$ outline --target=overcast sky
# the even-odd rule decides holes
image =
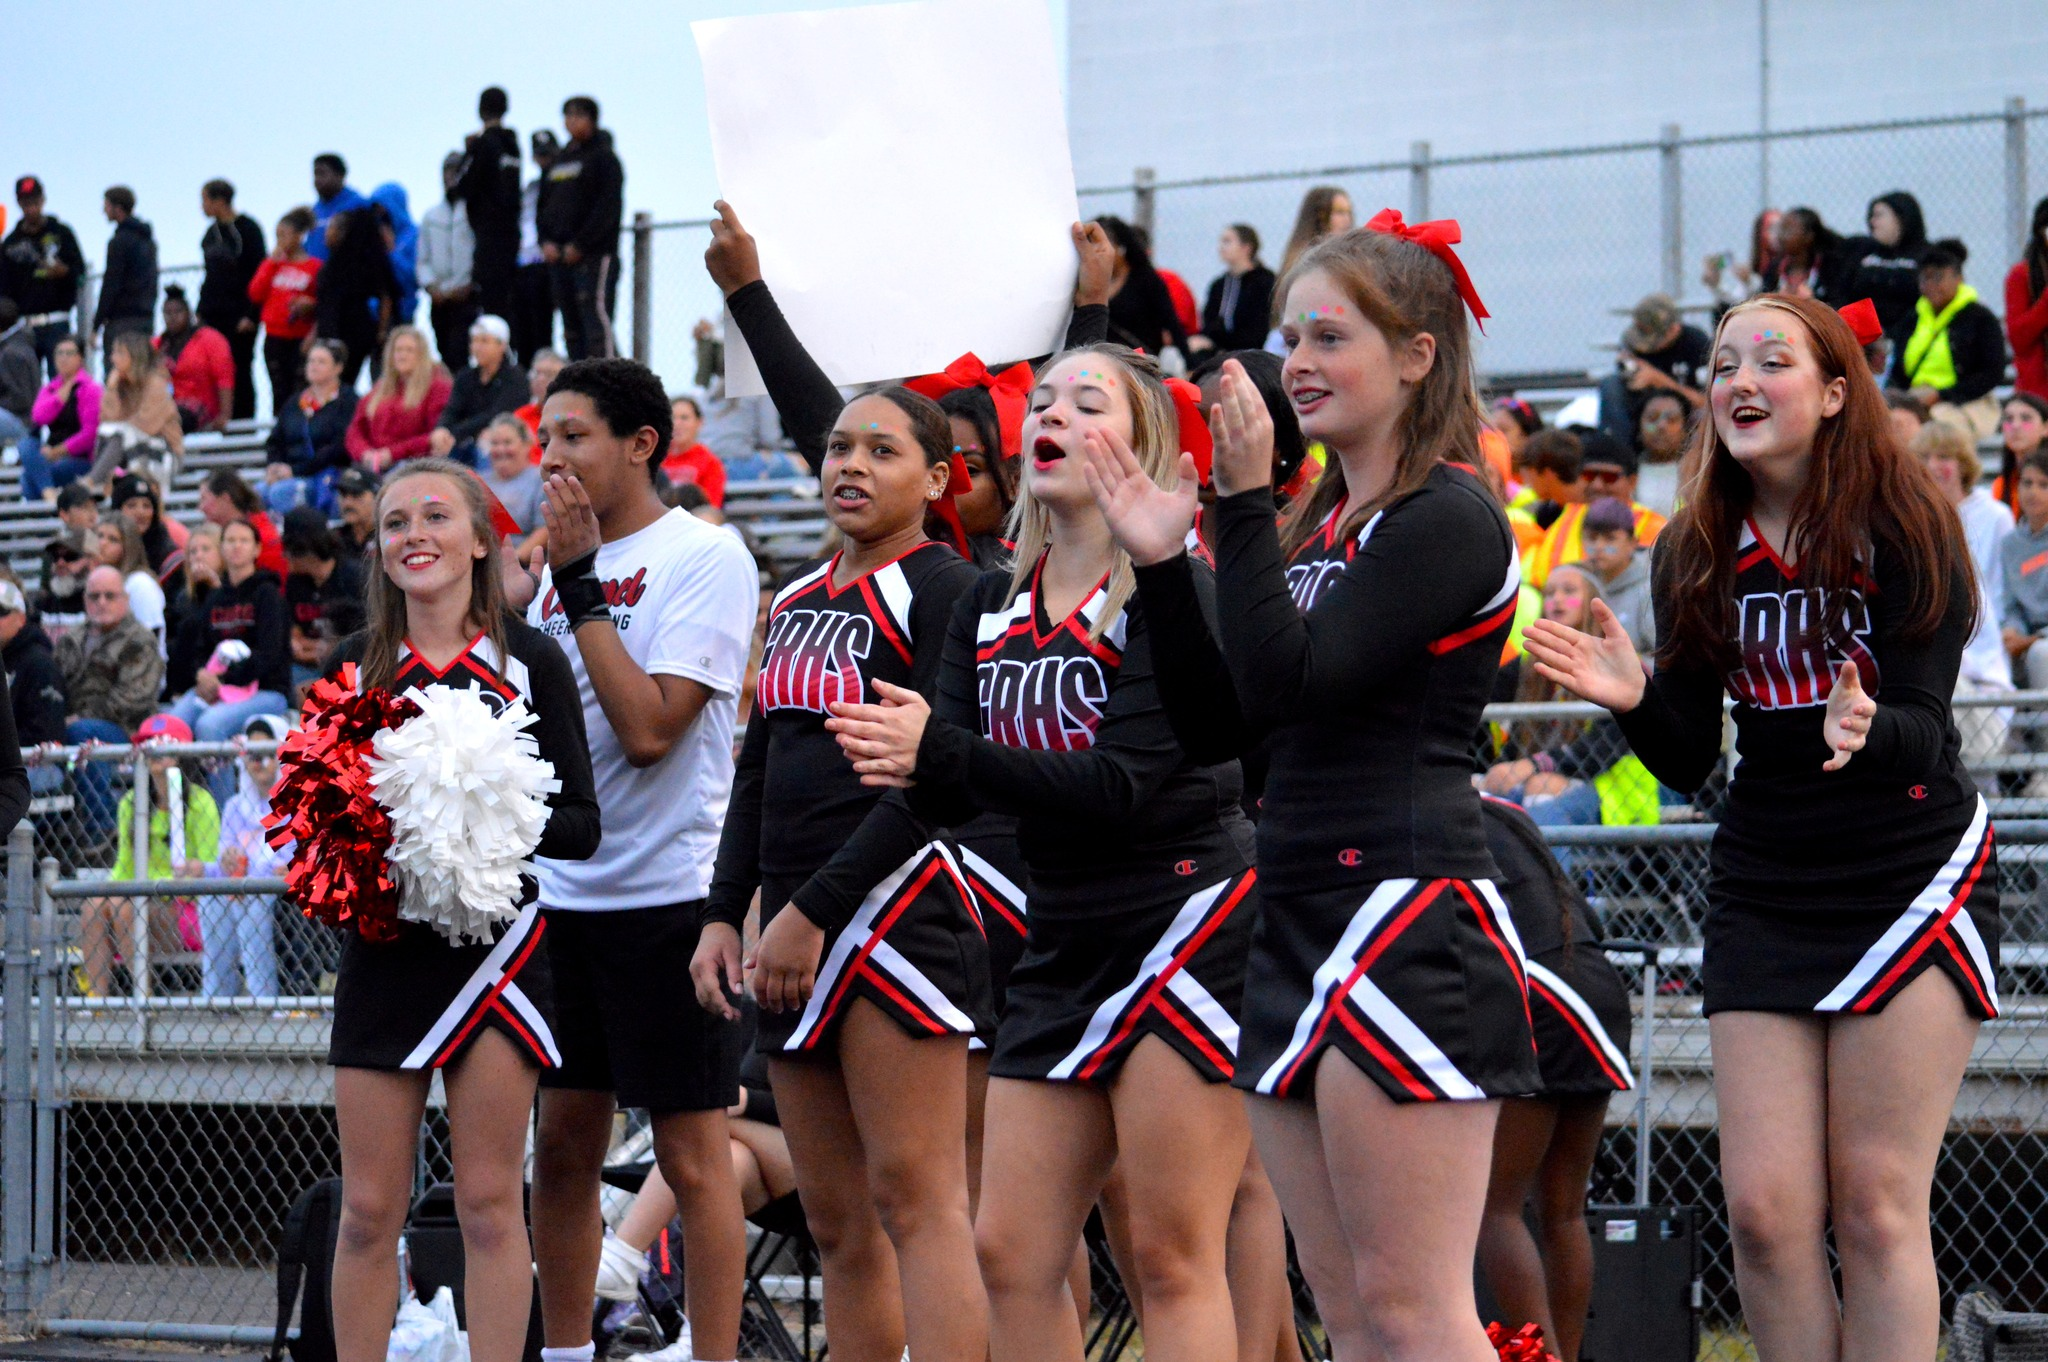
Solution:
[[[16,214],[10,186],[18,174],[37,173],[49,186],[49,211],[73,224],[89,259],[98,261],[107,233],[99,196],[112,183],[131,185],[159,240],[164,265],[195,263],[204,223],[198,208],[199,185],[217,175],[236,184],[238,206],[269,227],[290,206],[311,201],[310,160],[321,150],[341,152],[360,191],[393,179],[406,186],[416,218],[438,192],[438,163],[475,125],[476,94],[487,84],[505,87],[522,141],[535,126],[559,127],[559,104],[572,93],[596,96],[626,168],[626,208],[651,211],[660,219],[707,216],[717,189],[706,133],[699,61],[689,27],[691,19],[846,6],[851,0],[431,0],[354,0],[332,7],[221,0],[172,7],[152,0],[71,0],[63,5],[10,6],[5,40],[10,110],[0,121],[0,164],[10,225]],[[1049,0],[1057,42],[1064,51],[1067,0]]]

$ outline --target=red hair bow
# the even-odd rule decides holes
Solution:
[[[1200,484],[1210,484],[1213,459],[1213,437],[1206,421],[1199,389],[1196,384],[1182,378],[1166,378],[1164,383],[1172,399],[1177,419],[1180,450],[1193,455]]]
[[[1461,228],[1455,219],[1441,219],[1412,225],[1406,224],[1399,210],[1388,208],[1382,210],[1366,223],[1367,230],[1393,235],[1421,246],[1441,260],[1451,271],[1459,293],[1484,333],[1483,323],[1490,315],[1480,298],[1461,260],[1452,248],[1462,240]]]
[[[1019,362],[995,374],[973,353],[969,352],[955,360],[939,373],[907,379],[904,386],[936,400],[951,392],[971,387],[981,387],[987,390],[997,412],[1002,457],[1013,458],[1021,455],[1021,430],[1033,382],[1033,372],[1028,364]]]
[[[1860,299],[1838,309],[1838,313],[1851,330],[1859,345],[1867,347],[1882,337],[1884,332],[1872,299]]]

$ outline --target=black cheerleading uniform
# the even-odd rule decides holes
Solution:
[[[551,981],[534,876],[521,877],[520,915],[500,927],[496,942],[453,945],[430,925],[401,920],[396,941],[372,942],[350,932],[339,964],[328,1062],[333,1066],[412,1071],[439,1068],[457,1059],[482,1029],[497,1029],[536,1065],[546,1070],[562,1063],[551,1021]],[[536,717],[531,726],[542,759],[551,763],[562,788],[547,798],[550,814],[535,854],[556,859],[583,860],[595,852],[601,835],[581,702],[568,660],[554,641],[509,615],[504,622],[505,657],[482,635],[439,671],[404,647],[389,691],[438,686],[477,689],[494,708],[522,697]],[[338,645],[332,668],[363,659],[364,636],[358,633]]]
[[[1009,573],[988,572],[952,618],[934,706],[917,755],[916,784],[902,797],[892,796],[831,868],[855,884],[914,843],[924,822],[959,827],[978,810],[1017,817],[1017,845],[1031,877],[1025,945],[1011,975],[990,1069],[995,1077],[1108,1082],[1141,1038],[1157,1034],[1211,1082],[1229,1081],[1235,1071],[1245,948],[1256,906],[1250,832],[1239,809],[1236,764],[1196,765],[1179,746],[1159,705],[1144,615],[1129,607],[1091,638],[1108,598],[1106,579],[1064,620],[1047,615],[1039,588],[1043,559],[1026,589],[1011,599]]]
[[[1140,595],[1153,622],[1161,693],[1177,734],[1198,759],[1220,759],[1266,739],[1271,759],[1257,828],[1262,905],[1248,961],[1239,1085],[1270,1096],[1310,1098],[1321,1053],[1334,1046],[1396,1101],[1487,1098],[1533,1092],[1538,1082],[1520,942],[1495,889],[1469,753],[1517,601],[1519,574],[1513,539],[1500,509],[1470,471],[1440,464],[1421,488],[1387,505],[1350,538],[1338,536],[1340,509],[1292,558],[1283,559],[1270,487],[1222,498],[1214,505],[1221,646],[1199,607],[1189,555],[1139,570]]]
[[[1749,523],[1740,532],[1734,590],[1740,666],[1724,677],[1705,664],[1660,668],[1649,680],[1641,704],[1617,718],[1634,752],[1660,781],[1684,793],[1700,787],[1721,756],[1723,688],[1735,698],[1736,760],[1711,855],[1703,961],[1704,1011],[1874,1013],[1930,966],[1950,976],[1974,1017],[1997,1016],[1996,972],[2000,934],[1997,865],[1987,807],[1963,765],[1950,705],[1974,598],[1962,563],[1952,566],[1948,609],[1931,639],[1912,643],[1900,636],[1909,604],[1909,568],[1890,547],[1878,546],[1866,576],[1838,602],[1846,639],[1830,646],[1821,591],[1805,587]],[[1839,771],[1822,770],[1832,754],[1823,735],[1826,702],[1842,662],[1855,661],[1863,689],[1878,703],[1864,747]],[[1660,637],[1671,627],[1670,584],[1657,572],[1655,601]]]
[[[839,589],[831,583],[838,555],[797,568],[772,600],[751,721],[740,754],[704,920],[740,926],[755,888],[760,888],[762,929],[789,904],[826,931],[813,995],[801,1012],[761,1013],[756,1047],[788,1056],[825,1054],[853,998],[865,997],[912,1036],[976,1035],[991,1022],[986,949],[951,850],[927,827],[902,856],[853,885],[838,877],[827,890],[817,874],[869,819],[882,791],[863,785],[825,724],[830,702],[873,703],[878,679],[930,695],[953,605],[975,580],[972,567],[945,545],[928,541]]]
[[[1528,992],[1541,1081],[1538,1095],[1549,1097],[1604,1094],[1632,1088],[1634,1081],[1628,1057],[1631,1027],[1629,998],[1620,974],[1599,947],[1601,933],[1584,896],[1565,875],[1534,822],[1518,804],[1482,794],[1482,811],[1487,845],[1501,873],[1494,887],[1507,906],[1527,958]]]

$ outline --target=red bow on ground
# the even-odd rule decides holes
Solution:
[[[1411,225],[1406,223],[1398,210],[1388,208],[1382,210],[1366,223],[1366,229],[1396,236],[1420,245],[1445,263],[1452,273],[1459,293],[1484,333],[1483,323],[1490,315],[1480,298],[1461,260],[1452,248],[1463,239],[1459,223],[1454,219],[1435,220]]]
[[[354,926],[368,941],[390,941],[398,935],[399,892],[387,856],[393,838],[389,819],[371,789],[366,758],[376,733],[420,713],[416,705],[381,688],[357,693],[355,664],[345,664],[338,678],[316,681],[304,706],[303,726],[287,735],[277,753],[281,776],[271,795],[272,812],[265,819],[270,845],[280,849],[291,840],[298,843],[286,873],[289,896],[314,920],[338,927]]]
[[[1199,389],[1196,384],[1181,378],[1166,378],[1164,383],[1173,401],[1178,425],[1179,450],[1193,454],[1200,483],[1207,486],[1212,481],[1213,437],[1206,421]]]
[[[1851,330],[1859,344],[1867,347],[1882,337],[1884,332],[1873,302],[1869,299],[1860,299],[1838,309],[1838,313]]]
[[[973,352],[967,352],[938,373],[907,379],[903,386],[936,400],[951,392],[973,387],[985,388],[996,409],[1001,449],[992,453],[995,457],[1014,458],[1021,454],[1021,431],[1034,378],[1030,365],[1021,361],[995,374]],[[956,495],[966,489],[971,478],[963,457],[956,451],[951,458],[947,488],[933,504],[933,512],[949,528],[956,550],[971,557],[967,535],[956,505]]]

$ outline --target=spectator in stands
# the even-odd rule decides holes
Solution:
[[[2009,270],[2005,286],[2005,329],[2012,352],[2016,390],[2048,398],[2048,197],[2034,204],[2027,242],[2020,261]]]
[[[1217,251],[1226,271],[1210,283],[1202,313],[1200,334],[1190,337],[1190,346],[1196,350],[1260,349],[1270,325],[1276,275],[1259,260],[1260,241],[1256,230],[1248,224],[1235,223],[1222,230]]]
[[[1580,438],[1570,430],[1543,429],[1527,441],[1513,468],[1522,488],[1508,501],[1506,512],[1520,549],[1526,553],[1558,519],[1566,505],[1579,503],[1585,499]]]
[[[360,559],[346,556],[322,513],[310,507],[300,507],[286,515],[282,534],[288,570],[283,598],[295,633],[332,644],[363,627],[365,616],[364,578]],[[293,663],[293,688],[316,679],[321,674]]]
[[[182,430],[186,433],[224,430],[232,412],[236,380],[234,355],[227,337],[210,325],[196,323],[183,289],[174,283],[165,289],[163,303],[164,332],[154,342],[168,373],[173,400],[178,410]]]
[[[465,205],[460,196],[460,179],[465,159],[461,153],[450,153],[441,165],[445,197],[422,215],[419,227],[418,282],[428,295],[431,328],[441,361],[452,369],[461,366],[469,326],[479,314],[473,272],[476,243]]]
[[[1116,250],[1109,305],[1111,340],[1161,356],[1169,346],[1186,356],[1189,338],[1142,240],[1130,224],[1112,214],[1096,219]]]
[[[1507,395],[1494,400],[1488,410],[1487,417],[1489,424],[1500,433],[1508,448],[1512,467],[1519,467],[1523,461],[1523,452],[1532,437],[1546,428],[1541,416],[1531,404],[1518,397]]]
[[[272,908],[275,895],[213,895],[197,900],[202,947],[202,996],[213,998],[241,996],[264,998],[276,996],[278,985]],[[245,753],[241,758],[238,789],[222,808],[218,856],[202,866],[206,878],[281,877],[290,860],[289,850],[272,849],[264,822],[270,811],[269,792],[277,782],[278,762],[274,751]],[[257,715],[245,725],[244,736],[254,741],[277,742],[290,730],[286,721],[279,716]]]
[[[101,514],[99,497],[90,487],[82,484],[74,484],[59,494],[56,503],[59,522],[63,528],[80,530],[86,534],[89,545],[92,532],[96,530]]]
[[[2007,355],[2000,322],[1962,277],[1968,249],[1951,237],[1932,244],[1923,255],[1919,272],[1920,297],[1916,307],[1916,324],[1894,363],[1891,386],[1906,389],[1928,406],[1931,420],[1954,423],[1976,440],[1986,439],[1999,427],[1999,407],[1991,393],[2003,380]]]
[[[346,438],[349,454],[362,468],[379,477],[400,460],[428,454],[432,435],[450,398],[451,381],[429,355],[425,336],[416,328],[406,324],[393,329],[385,343],[384,361],[373,389],[356,407]]]
[[[613,326],[617,287],[617,245],[623,219],[623,172],[608,131],[600,128],[598,102],[586,96],[574,96],[563,104],[564,127],[569,139],[546,171],[547,190],[538,209],[537,225],[541,252],[550,267],[555,306],[562,313],[565,350],[570,360],[618,355]]]
[[[305,248],[306,237],[313,227],[312,210],[300,206],[283,215],[276,227],[277,246],[261,264],[248,287],[248,298],[259,310],[264,333],[264,359],[272,389],[273,418],[282,416],[302,383],[302,362],[313,328],[320,263]]]
[[[560,149],[552,131],[540,129],[531,136],[531,149],[537,172],[536,179],[522,190],[519,213],[519,244],[513,276],[513,304],[508,318],[513,328],[515,349],[522,364],[532,371],[538,366],[540,353],[552,345],[555,310],[550,269],[542,251],[538,227],[539,205],[546,187],[546,175]]]
[[[1784,212],[1778,227],[1780,254],[1778,272],[1771,291],[1813,298],[1836,306],[1845,301],[1843,274],[1847,263],[1843,257],[1843,239],[1826,225],[1815,209],[1797,206]]]
[[[2017,481],[2019,468],[2030,455],[2043,447],[2044,439],[2048,439],[2048,398],[2016,390],[2003,404],[2001,410],[2001,467],[1992,489],[1993,496],[2018,515]]]
[[[1628,327],[1624,330],[1616,368],[1600,384],[1600,429],[1634,448],[1642,410],[1654,390],[1676,392],[1693,408],[1703,407],[1712,343],[1704,331],[1683,321],[1676,303],[1668,294],[1656,293],[1645,296],[1635,307]]]
[[[108,381],[102,391],[93,463],[83,479],[97,492],[106,487],[118,468],[150,472],[164,483],[174,474],[183,453],[183,426],[164,365],[146,331],[122,330],[110,338],[111,362]]]
[[[480,470],[480,478],[517,524],[522,535],[531,535],[542,527],[542,479],[539,467],[532,460],[533,440],[524,423],[510,413],[494,417],[483,433],[484,466]]]
[[[326,232],[330,222],[338,216],[367,206],[367,201],[346,183],[347,167],[342,157],[334,153],[324,153],[315,157],[312,164],[312,178],[316,199],[312,209],[314,224],[307,244],[312,257],[324,262],[328,259],[331,241]]]
[[[86,575],[97,558],[91,550],[91,532],[67,524],[46,544],[42,552],[42,577],[33,610],[60,644],[71,629],[83,625],[86,619],[84,596]]]
[[[22,498],[31,502],[51,499],[59,488],[88,472],[97,437],[102,397],[102,386],[86,371],[84,342],[76,335],[65,335],[54,350],[55,376],[42,386],[32,404],[28,429],[18,442]],[[54,446],[61,454],[53,461],[43,451]]]
[[[2048,450],[2037,448],[2022,462],[2016,478],[2020,519],[2001,547],[2001,594],[2000,617],[2003,643],[2012,660],[2016,681],[2023,689],[2048,689],[2048,614]]]
[[[1652,656],[1656,646],[1655,624],[1652,606],[1649,554],[1636,543],[1632,512],[1627,502],[1605,495],[1587,505],[1582,533],[1583,563],[1594,572],[1601,595],[1620,622],[1640,656]]]
[[[54,355],[58,343],[72,333],[79,287],[88,270],[74,232],[68,225],[44,213],[45,189],[38,176],[20,176],[15,182],[15,196],[21,215],[13,229],[0,241],[0,295],[13,299],[32,332],[37,352],[52,378],[56,374]]]
[[[256,415],[252,368],[260,313],[251,297],[251,284],[267,257],[263,234],[255,219],[234,210],[234,187],[228,180],[215,178],[202,187],[202,210],[211,221],[200,243],[205,270],[196,309],[199,321],[221,333],[230,345],[234,376],[233,398],[227,410],[232,419],[245,420]]]
[[[1731,306],[1757,293],[1772,291],[1776,287],[1780,258],[1778,235],[1782,213],[1776,209],[1765,209],[1753,220],[1750,252],[1746,262],[1727,252],[1709,256],[1704,263],[1701,281],[1715,297],[1715,320]]]
[[[544,347],[534,353],[528,373],[528,402],[517,409],[515,413],[537,440],[541,407],[548,387],[566,362],[554,350]],[[534,451],[535,463],[540,458],[537,445]]]
[[[158,254],[150,225],[134,215],[137,197],[128,186],[110,186],[103,198],[103,215],[115,226],[108,242],[93,323],[94,333],[104,335],[108,368],[111,374],[114,336],[125,331],[138,331],[146,337],[152,330],[156,312],[158,277]]]
[[[1192,290],[1179,274],[1159,264],[1155,258],[1154,267],[1166,289],[1175,314],[1187,334],[1191,337],[1199,332],[1201,325],[1201,315]],[[1138,224],[1132,224],[1131,229],[1148,256],[1152,255],[1153,245],[1149,230]]]
[[[184,541],[189,538],[189,531],[180,523],[167,520],[163,513],[160,492],[152,480],[140,474],[125,474],[114,480],[108,503],[113,510],[127,519],[141,539],[150,569],[167,597],[183,587]],[[167,628],[173,623],[167,616]]]
[[[49,637],[30,615],[22,587],[12,580],[0,580],[0,667],[4,667],[8,694],[19,745],[23,749],[47,745],[62,745],[66,740],[68,698],[61,669],[57,664]],[[30,792],[40,794],[60,788],[64,779],[61,766],[41,764],[29,767]]]
[[[202,877],[205,863],[218,857],[219,807],[196,760],[152,754],[147,762],[150,785],[148,812],[149,840],[146,865],[138,875],[131,838],[120,836],[111,880],[122,881]],[[105,997],[114,995],[116,961],[131,962],[135,930],[134,900],[126,896],[84,899],[81,910],[80,947],[92,995]],[[200,947],[196,905],[192,901],[154,896],[145,901],[150,958],[156,959]],[[171,715],[156,715],[145,721],[137,738],[147,742],[191,743],[191,727]],[[132,790],[119,801],[116,827],[127,829],[132,819],[134,796]]]
[[[374,541],[376,512],[375,500],[378,480],[359,468],[348,468],[339,475],[335,487],[338,516],[341,523],[337,531],[338,540],[348,555],[359,559]]]
[[[513,317],[512,285],[521,232],[521,153],[516,131],[503,124],[510,105],[505,91],[493,85],[481,92],[477,109],[483,128],[467,136],[458,179],[458,192],[475,239],[473,277],[476,288],[475,300],[483,314]]]
[[[341,341],[347,349],[342,384],[352,390],[364,362],[382,347],[390,318],[397,307],[398,283],[385,245],[380,218],[373,207],[365,205],[333,217],[324,228],[325,251],[316,252],[324,261],[317,279],[315,332]]]
[[[1605,497],[1618,498],[1631,506],[1638,544],[1645,549],[1653,545],[1667,518],[1635,500],[1639,462],[1633,448],[1598,431],[1580,428],[1575,431],[1580,443],[1584,494],[1589,501]],[[1542,538],[1525,556],[1522,575],[1529,584],[1541,588],[1553,567],[1583,559],[1583,529],[1587,505],[1567,505]]]
[[[171,676],[172,689],[189,685],[167,711],[191,726],[201,741],[220,741],[238,734],[251,716],[261,713],[286,714],[291,690],[288,620],[278,577],[257,566],[258,540],[254,528],[243,520],[224,525],[220,536],[224,579],[201,606],[195,656],[203,660],[191,677]],[[241,649],[223,649],[222,645],[239,643]]]
[[[1346,192],[1334,186],[1323,185],[1310,188],[1303,197],[1285,250],[1279,273],[1284,278],[1304,251],[1321,240],[1350,231],[1355,222],[1352,202]],[[1270,335],[1267,344],[1269,349],[1272,343]]]
[[[412,323],[416,314],[419,288],[418,269],[419,231],[409,212],[409,198],[403,186],[395,182],[384,182],[371,191],[370,203],[380,213],[380,231],[396,285],[396,300],[392,312],[383,320],[387,326]]]
[[[185,548],[184,580],[176,592],[167,592],[166,613],[170,632],[165,670],[167,677],[189,677],[207,659],[199,652],[204,602],[221,583],[223,572],[220,548],[220,528],[206,521],[191,532]]]
[[[725,496],[726,470],[716,454],[698,440],[703,424],[703,412],[696,399],[687,395],[679,395],[671,399],[673,436],[669,451],[661,465],[661,472],[671,486],[695,485],[702,488],[709,504],[722,508]]]
[[[165,594],[151,571],[141,537],[127,518],[117,513],[105,515],[96,529],[96,556],[99,564],[113,567],[120,572],[129,598],[129,613],[157,639],[160,652],[165,649]]]
[[[198,508],[204,519],[225,531],[226,527],[238,521],[249,523],[258,537],[260,548],[255,566],[281,580],[285,572],[281,542],[274,524],[265,513],[263,500],[234,468],[214,469],[201,484],[198,497]]]
[[[1983,470],[1972,439],[1950,424],[1930,422],[1920,431],[1911,446],[1958,515],[1975,573],[1979,597],[1977,626],[1964,648],[1955,691],[1957,696],[2007,691],[2012,688],[2011,660],[2003,647],[1999,619],[2004,574],[2003,545],[2016,526],[2013,512],[1980,484]],[[1976,769],[2003,748],[2008,725],[1998,710],[1972,707],[1955,711],[1956,726],[1963,743],[1966,766]]]
[[[331,512],[335,479],[352,464],[346,438],[359,401],[354,391],[343,387],[340,379],[345,366],[345,349],[340,341],[317,339],[305,351],[304,366],[305,383],[278,416],[266,440],[265,499],[270,509],[280,515],[306,503]]]
[[[1692,408],[1681,394],[1673,391],[1653,392],[1641,407],[1635,441],[1642,455],[1636,494],[1638,501],[1667,517],[1673,514],[1677,500],[1681,458],[1689,440]]]
[[[11,298],[0,296],[0,445],[17,444],[29,436],[35,399],[41,386],[41,367],[29,326],[21,317],[18,306]]]
[[[480,316],[470,326],[467,344],[470,362],[454,377],[446,404],[429,439],[429,453],[452,456],[473,464],[477,459],[476,443],[486,425],[495,417],[515,413],[529,394],[528,375],[511,359],[509,323],[498,316]]]
[[[699,438],[718,456],[731,481],[796,481],[810,476],[809,466],[790,448],[771,400],[764,396],[733,398],[715,389],[707,399]]]
[[[1914,330],[1920,265],[1929,248],[1922,208],[1913,194],[1899,189],[1872,199],[1867,207],[1867,236],[1844,243],[1844,289],[1837,305],[1865,297],[1872,301],[1894,354],[1901,351]]]
[[[1927,408],[1915,396],[1895,390],[1887,390],[1885,396],[1892,432],[1902,443],[1910,447],[1914,438],[1928,419]]]
[[[155,712],[164,677],[164,662],[154,638],[129,612],[129,597],[118,569],[97,565],[82,580],[83,622],[57,639],[56,656],[70,704],[64,735],[66,744],[123,743]],[[102,834],[114,827],[114,798],[109,792],[117,769],[98,763],[80,763],[76,769],[81,811],[88,826]]]

